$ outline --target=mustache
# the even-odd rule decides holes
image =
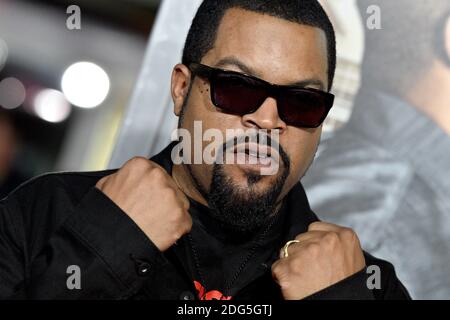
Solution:
[[[231,138],[224,143],[223,142],[222,148],[218,148],[219,152],[219,157],[222,156],[228,152],[234,152],[240,148],[244,147],[248,144],[256,144],[260,150],[264,150],[264,147],[267,151],[266,155],[275,156],[281,160],[284,165],[286,170],[289,172],[291,163],[290,158],[282,146],[277,139],[273,139],[269,133],[256,130],[252,131],[253,132],[237,135]]]
[[[273,149],[277,151],[283,149],[277,140],[272,138],[269,134],[260,132],[256,132],[248,134],[238,135],[228,140],[223,144],[222,149],[223,152],[231,152],[237,149],[240,145],[255,144],[260,147],[264,147],[267,149]]]

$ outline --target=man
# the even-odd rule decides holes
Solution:
[[[414,298],[427,299],[450,299],[450,272],[448,266],[450,258],[450,137],[450,2],[445,0],[427,1],[397,1],[379,0],[375,1],[358,1],[362,13],[365,17],[367,6],[374,4],[380,6],[382,17],[382,30],[366,30],[366,48],[363,63],[362,88],[356,100],[354,113],[348,125],[323,145],[323,150],[303,181],[313,209],[331,222],[352,226],[356,230],[364,247],[371,252],[394,263],[400,278],[404,281]]]
[[[336,57],[334,32],[331,23],[317,1],[307,0],[272,1],[262,0],[205,0],[199,9],[187,38],[182,64],[175,66],[172,79],[172,93],[176,115],[180,116],[180,129],[194,134],[199,121],[205,131],[225,134],[227,129],[255,129],[262,142],[264,133],[275,138],[268,144],[260,144],[264,152],[253,153],[246,138],[243,149],[216,142],[217,150],[244,161],[208,164],[204,161],[191,163],[190,150],[183,149],[181,156],[188,161],[174,163],[174,144],[150,161],[140,158],[132,159],[119,171],[47,175],[31,181],[4,201],[1,206],[0,297],[46,299],[50,298],[131,299],[289,299],[408,299],[408,294],[395,275],[392,265],[363,253],[356,235],[350,229],[320,222],[309,208],[300,180],[313,159],[321,133],[321,125],[332,104],[332,97],[328,92],[332,86]],[[379,269],[378,280],[368,282],[367,266],[375,266]],[[267,160],[278,163],[278,171],[268,175],[261,174],[268,164]],[[81,274],[81,283],[67,275],[67,271]],[[202,151],[208,147],[200,141]],[[241,141],[237,135],[232,141]]]

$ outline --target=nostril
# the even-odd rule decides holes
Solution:
[[[245,127],[253,129],[253,128],[258,129],[260,129],[257,122],[250,116],[252,115],[246,115],[242,117],[242,120],[243,124]]]

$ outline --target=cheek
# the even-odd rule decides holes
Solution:
[[[204,164],[199,164],[201,165],[188,165],[192,174],[196,180],[197,183],[201,185],[202,191],[204,191],[209,192],[210,184],[211,184],[212,176],[213,166]]]
[[[295,137],[290,138],[288,142],[282,145],[286,146],[286,151],[290,158],[291,162],[291,175],[293,179],[298,180],[304,175],[309,166],[313,160],[320,140],[320,134],[319,129],[317,129],[313,131],[303,131],[295,135]]]

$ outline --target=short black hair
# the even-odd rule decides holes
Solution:
[[[319,28],[325,32],[327,40],[328,62],[328,82],[330,91],[332,86],[336,67],[336,39],[333,26],[325,11],[317,0],[204,0],[194,18],[188,34],[183,53],[182,63],[185,65],[192,63],[200,63],[202,59],[213,47],[216,40],[218,28],[227,10],[234,8],[239,8],[258,13],[264,14],[305,25]]]
[[[362,82],[368,86],[375,87],[396,94],[403,95],[413,87],[418,79],[429,69],[434,59],[447,59],[444,47],[445,40],[442,31],[445,27],[445,22],[450,14],[450,0],[444,0],[394,0],[358,0],[358,7],[363,18],[368,18],[367,9],[370,5],[377,5],[381,11],[381,30],[373,30],[365,29],[365,51],[362,69]]]

